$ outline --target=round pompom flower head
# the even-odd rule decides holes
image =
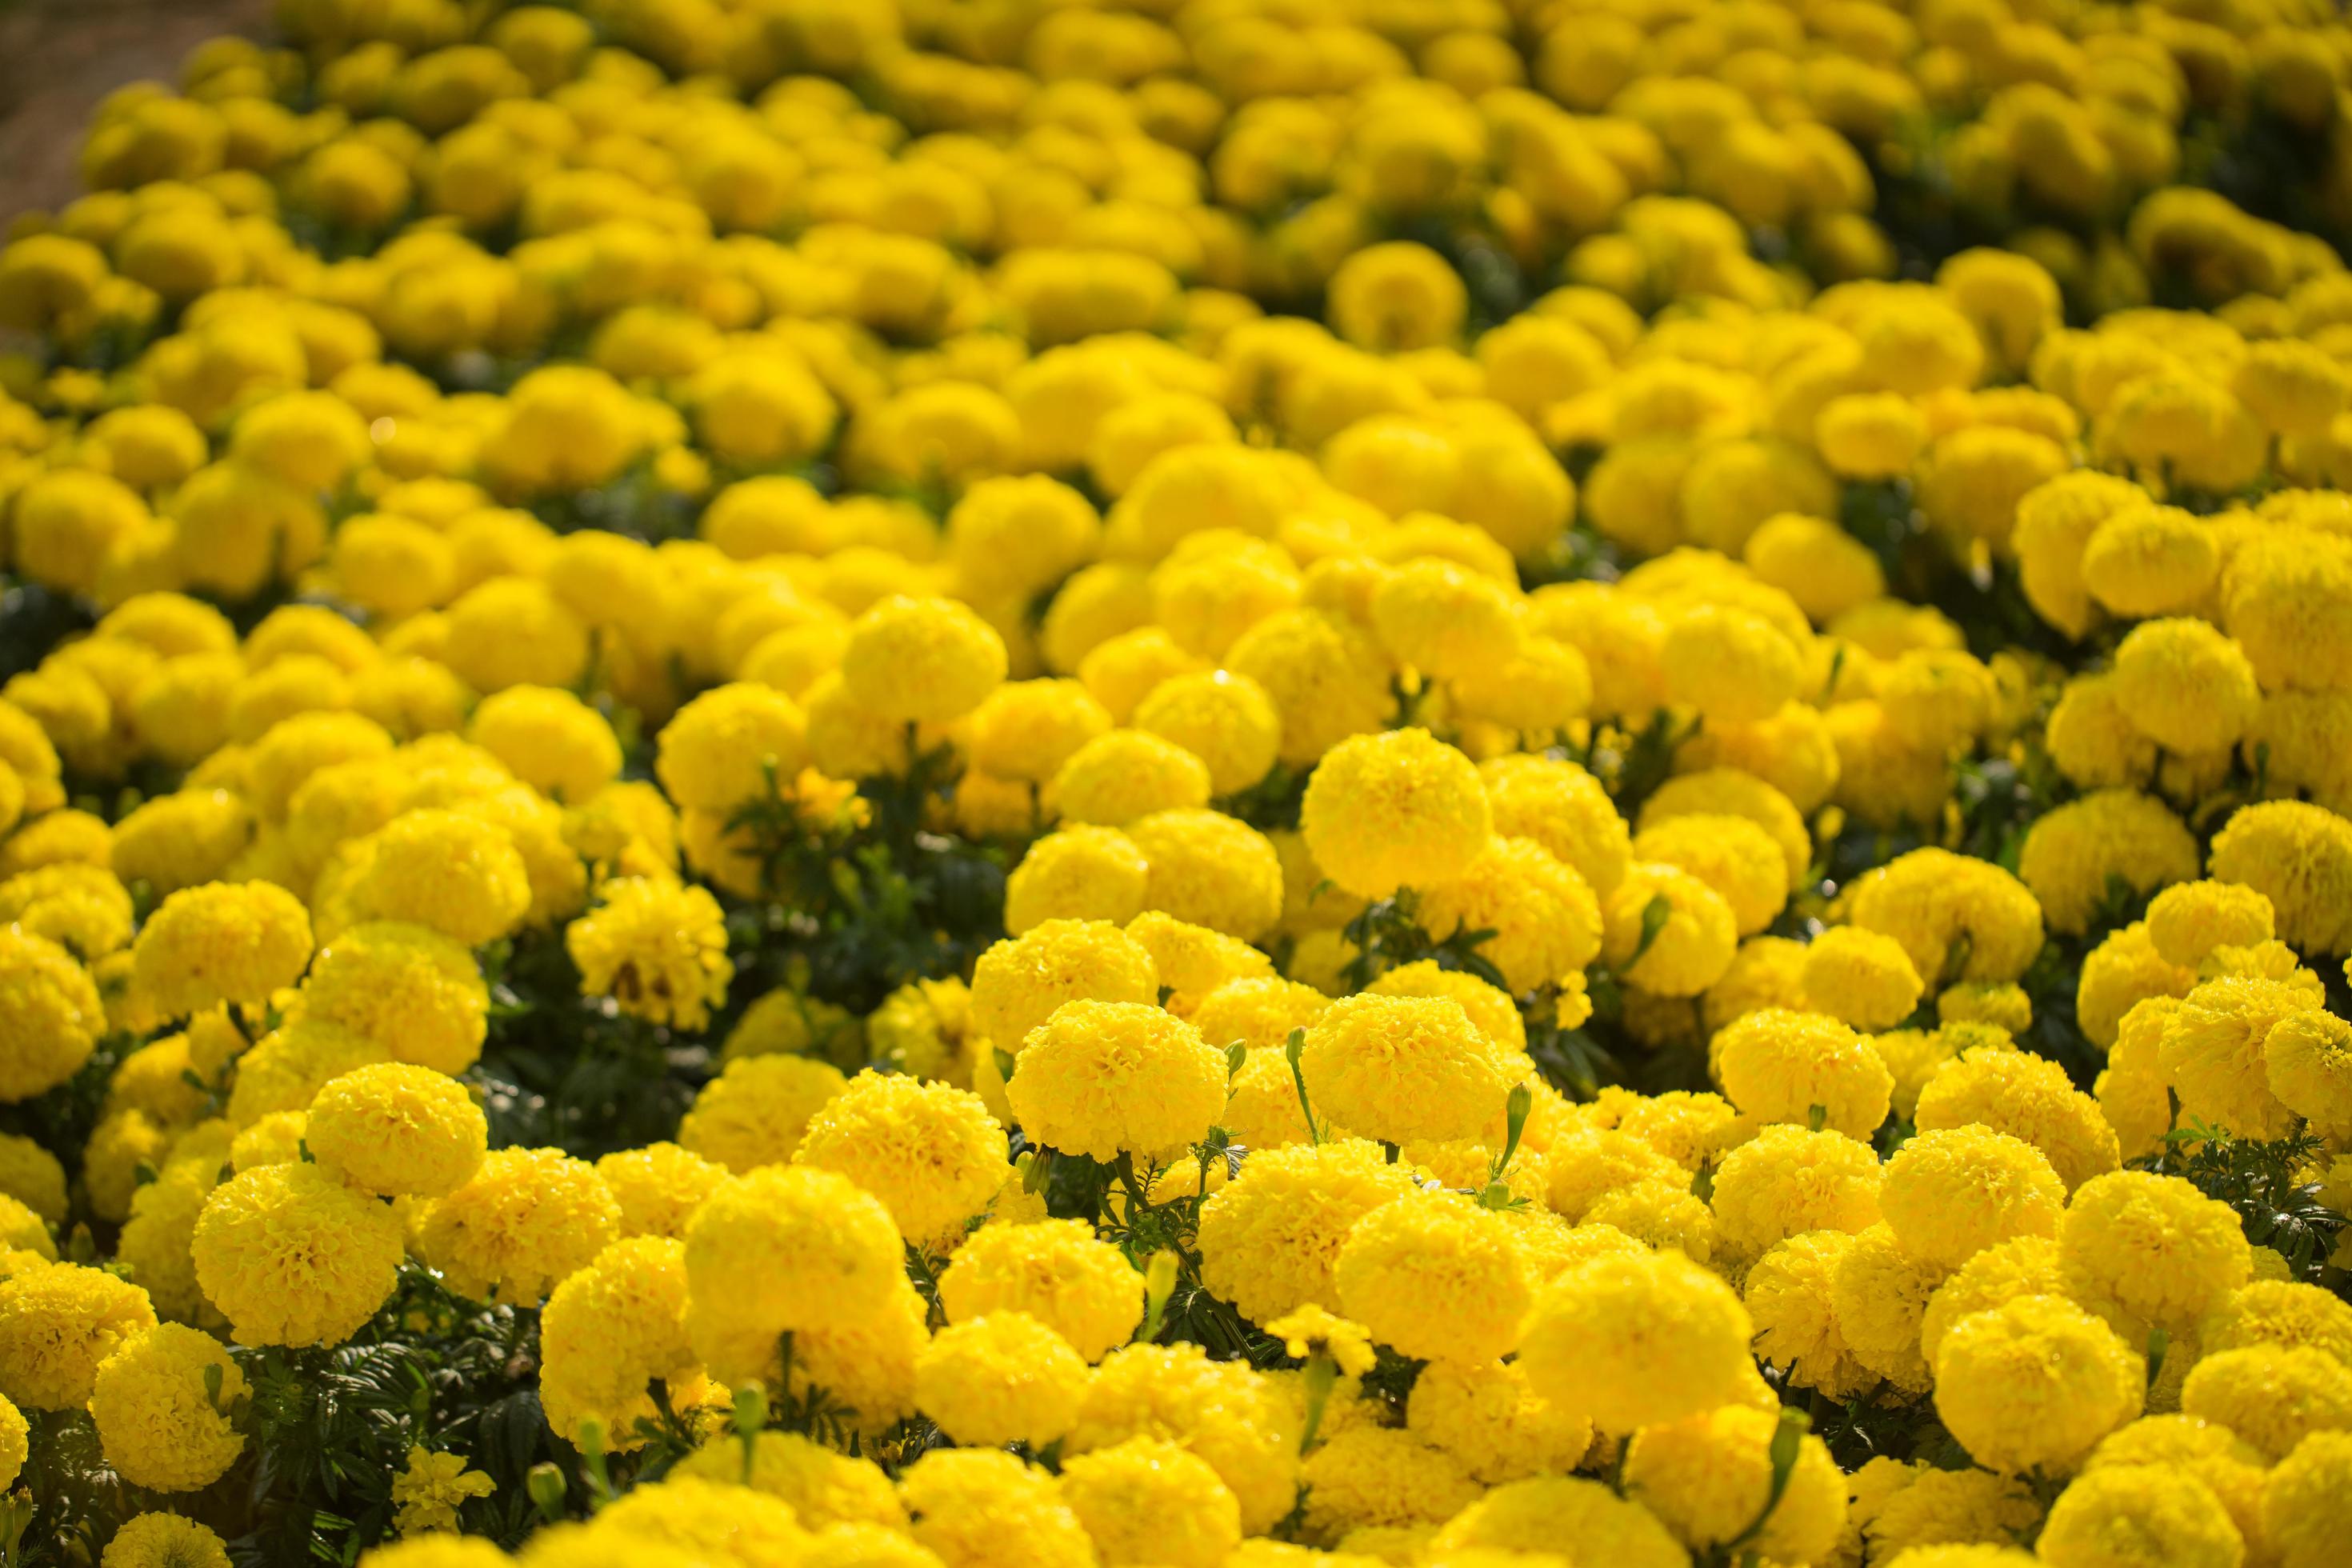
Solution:
[[[1800,1437],[1793,1467],[1775,1499],[1772,1448],[1786,1416],[1744,1405],[1727,1405],[1712,1411],[1644,1427],[1633,1436],[1624,1452],[1623,1479],[1627,1497],[1644,1505],[1695,1552],[1706,1552],[1742,1539],[1774,1561],[1810,1562],[1824,1558],[1834,1545],[1846,1516],[1845,1481],[1822,1441],[1808,1434]],[[1759,1518],[1765,1526],[1751,1538],[1747,1531]]]
[[[526,863],[507,832],[487,822],[445,810],[415,810],[404,814],[371,837],[372,855],[351,891],[353,907],[366,918],[399,921],[426,926],[468,946],[480,946],[511,931],[530,907],[531,889]]]
[[[229,1568],[230,1561],[223,1538],[204,1524],[171,1512],[148,1512],[130,1519],[118,1530],[100,1558],[100,1568]]]
[[[742,682],[715,688],[688,701],[661,730],[655,770],[677,806],[725,812],[775,790],[786,792],[808,759],[807,721],[791,698],[764,685]]]
[[[2280,1555],[2281,1568],[2326,1568],[2341,1558],[2342,1500],[2352,1485],[2352,1432],[2316,1432],[2301,1442],[2270,1471],[2263,1485],[2261,1516],[2263,1537]]]
[[[591,1165],[551,1149],[505,1148],[490,1152],[465,1185],[428,1204],[411,1223],[418,1257],[440,1272],[453,1293],[477,1300],[535,1305],[557,1281],[583,1266],[618,1235],[619,1204]]]
[[[2062,1297],[2032,1296],[1959,1320],[1943,1338],[1935,1364],[1936,1408],[1948,1428],[1979,1464],[2003,1475],[2070,1473],[2100,1439],[2140,1413],[2145,1382],[2145,1361],[2105,1323]]]
[[[1588,1412],[1600,1431],[1620,1435],[1744,1400],[1756,1373],[1749,1350],[1753,1324],[1728,1284],[1677,1253],[1641,1253],[1596,1258],[1562,1275],[1538,1295],[1521,1342],[1519,1360],[1536,1394],[1563,1408]]]
[[[991,947],[977,960],[971,989],[970,1021],[972,1034],[1016,1058],[1031,1034],[1066,1003],[1080,1000],[1157,1005],[1160,982],[1150,952],[1108,921],[1051,920]]]
[[[156,1325],[156,1317],[145,1289],[102,1270],[68,1264],[20,1268],[11,1263],[12,1275],[0,1284],[0,1394],[24,1409],[62,1411],[87,1405],[99,1365],[123,1342]]]
[[[1403,887],[1430,886],[1457,875],[1486,847],[1493,821],[1483,782],[1470,759],[1417,727],[1349,738],[1332,747],[1317,766],[1302,800],[1301,826],[1317,866],[1341,889],[1362,899],[1384,899]]]
[[[854,621],[840,669],[850,698],[883,718],[900,722],[948,723],[974,710],[1007,675],[1007,653],[1002,636],[971,609],[953,600],[899,596],[885,598]]]
[[[708,889],[660,878],[632,877],[605,883],[597,907],[571,922],[565,932],[565,948],[580,969],[583,994],[610,997],[619,1011],[690,1033],[707,1026],[710,1007],[722,1004],[735,968],[728,955],[724,912]]]
[[[198,1281],[207,1300],[229,1320],[234,1339],[244,1345],[338,1345],[357,1331],[393,1292],[404,1247],[400,1221],[388,1205],[355,1191],[312,1163],[265,1165],[241,1173],[212,1193],[194,1228],[191,1247]]]
[[[247,1385],[241,1370],[212,1336],[184,1325],[166,1322],[126,1341],[99,1365],[89,1406],[109,1466],[131,1484],[164,1491],[196,1491],[221,1478],[243,1450],[246,1437],[231,1426],[227,1410]],[[209,1369],[217,1369],[216,1393],[207,1386]]]
[[[2134,1333],[2158,1327],[2176,1338],[2189,1334],[2251,1277],[2252,1256],[2237,1215],[2230,1206],[2207,1196],[2187,1179],[2137,1171],[2118,1171],[2087,1180],[2075,1191],[2058,1231],[2061,1259],[2070,1295],[2108,1310]]]
[[[1806,947],[1801,977],[1808,1004],[1859,1029],[1877,1031],[1894,1028],[1910,1016],[1917,1005],[1925,986],[1902,946],[1888,936],[1851,926],[1840,926],[1823,932]]]
[[[1526,1268],[1507,1222],[1463,1194],[1445,1192],[1409,1196],[1378,1208],[1355,1224],[1334,1262],[1334,1276],[1342,1311],[1401,1353],[1423,1359],[1477,1364],[1495,1361],[1515,1350],[1530,1296]]]
[[[696,1310],[777,1334],[787,1330],[847,1328],[873,1315],[903,1278],[903,1245],[884,1205],[836,1173],[797,1166],[767,1166],[733,1177],[713,1192],[686,1226],[686,1264]]]
[[[12,926],[0,930],[0,1100],[17,1101],[35,1097],[67,1080],[86,1062],[107,1026],[104,1005],[95,983],[69,951],[55,942]]]
[[[1027,1136],[1045,1146],[1108,1162],[1125,1154],[1171,1153],[1204,1137],[1226,1102],[1228,1065],[1223,1053],[1206,1043],[1193,1026],[1154,1006],[1135,1003],[1080,1001],[1066,1004],[1029,1037],[1005,1093]]]
[[[2236,1568],[2244,1560],[2245,1541],[2219,1498],[2201,1481],[2175,1465],[2107,1465],[2077,1477],[2053,1504],[2036,1545],[2036,1556],[2050,1568]]]
[[[1898,1241],[1914,1256],[1944,1268],[1956,1268],[1981,1250],[2018,1237],[2056,1236],[2067,1198],[2063,1187],[2039,1150],[2013,1137],[1974,1125],[1918,1134],[1907,1142],[1885,1163],[1879,1197],[1881,1210]]]
[[[1097,1556],[1106,1568],[1138,1568],[1163,1563],[1169,1568],[1221,1568],[1242,1542],[1239,1501],[1212,1466],[1180,1445],[1148,1435],[1067,1458],[1063,1468],[1062,1495],[1094,1541]]]
[[[291,894],[271,883],[209,883],[172,894],[148,919],[133,948],[134,983],[142,999],[164,1017],[182,1017],[226,1003],[256,1007],[299,978],[312,953],[309,914]]]
[[[1074,1424],[1091,1373],[1087,1363],[1059,1333],[1025,1312],[1008,1310],[985,1314],[942,1328],[916,1356],[915,1396],[918,1406],[956,1442],[971,1446],[1000,1447],[1022,1441],[1040,1448],[1064,1436]]]
[[[1828,1015],[1764,1007],[1744,1015],[1717,1034],[1711,1048],[1727,1097],[1743,1112],[1763,1122],[1789,1122],[1822,1127],[1866,1140],[1885,1119],[1891,1104],[1893,1078],[1872,1043]]]
[[[304,1013],[343,1026],[373,1043],[396,1059],[447,1074],[459,1073],[475,1065],[487,1035],[488,993],[473,956],[460,942],[424,926],[375,921],[347,929],[320,949],[301,988]]]
[[[2352,1431],[2352,1371],[2324,1351],[2308,1347],[2260,1344],[2223,1351],[2204,1357],[2190,1369],[2180,1388],[2181,1413],[2223,1426],[2274,1463],[2318,1433]]]
[[[488,1120],[461,1083],[427,1068],[388,1062],[358,1068],[329,1081],[310,1105],[303,1138],[314,1158],[354,1185],[381,1195],[437,1197],[457,1190],[474,1175],[488,1151]]]
[[[1458,1002],[1447,997],[1380,996],[1366,994],[1341,998],[1306,1032],[1298,1065],[1309,1099],[1308,1110],[1318,1127],[1335,1124],[1360,1135],[1391,1143],[1480,1139],[1501,1130],[1510,1082],[1499,1056]]]
[[[1085,1221],[1044,1219],[1024,1224],[991,1224],[973,1233],[956,1251],[940,1278],[940,1301],[950,1321],[962,1323],[988,1314],[1025,1313],[1056,1331],[1087,1362],[1096,1362],[1130,1338],[1144,1310],[1144,1279],[1118,1247],[1097,1238]]]
[[[903,1237],[920,1243],[960,1235],[963,1220],[984,1211],[1006,1178],[1006,1134],[977,1095],[947,1084],[872,1070],[857,1074],[811,1117],[794,1158],[796,1163],[839,1173],[883,1201]]]

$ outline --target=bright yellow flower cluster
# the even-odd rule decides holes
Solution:
[[[585,5],[286,0],[268,45],[226,39],[98,108],[76,201],[15,223],[0,259],[0,1480],[30,1487],[53,1550],[119,1568],[334,1554],[373,1568],[1496,1568],[1524,1563],[2317,1567],[2352,1476],[2352,30],[2317,0],[2089,5],[2016,0],[597,0]]]

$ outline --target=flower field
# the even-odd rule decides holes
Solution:
[[[98,107],[80,151],[85,195],[16,220],[0,252],[0,1568],[2330,1568],[2344,1562],[2352,1420],[2352,25],[2316,0],[287,0],[268,38],[219,40]]]

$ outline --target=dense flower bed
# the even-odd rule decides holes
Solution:
[[[221,41],[101,106],[82,153],[89,195],[16,223],[0,260],[0,1504],[7,1562],[151,1568],[334,1563],[373,1568],[2319,1568],[2338,1561],[2352,1466],[2352,33],[2325,1],[1045,0],[285,0],[272,42]]]

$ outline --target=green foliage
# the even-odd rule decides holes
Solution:
[[[2286,1259],[2292,1279],[2313,1284],[2330,1284],[2329,1258],[2347,1225],[2347,1216],[2321,1201],[2316,1173],[2326,1155],[2323,1140],[2308,1131],[2276,1142],[2243,1139],[2193,1121],[2168,1132],[2163,1152],[2140,1163],[2152,1170],[2186,1178],[2210,1197],[2225,1204],[2238,1214],[2249,1244],[2271,1248]]]

